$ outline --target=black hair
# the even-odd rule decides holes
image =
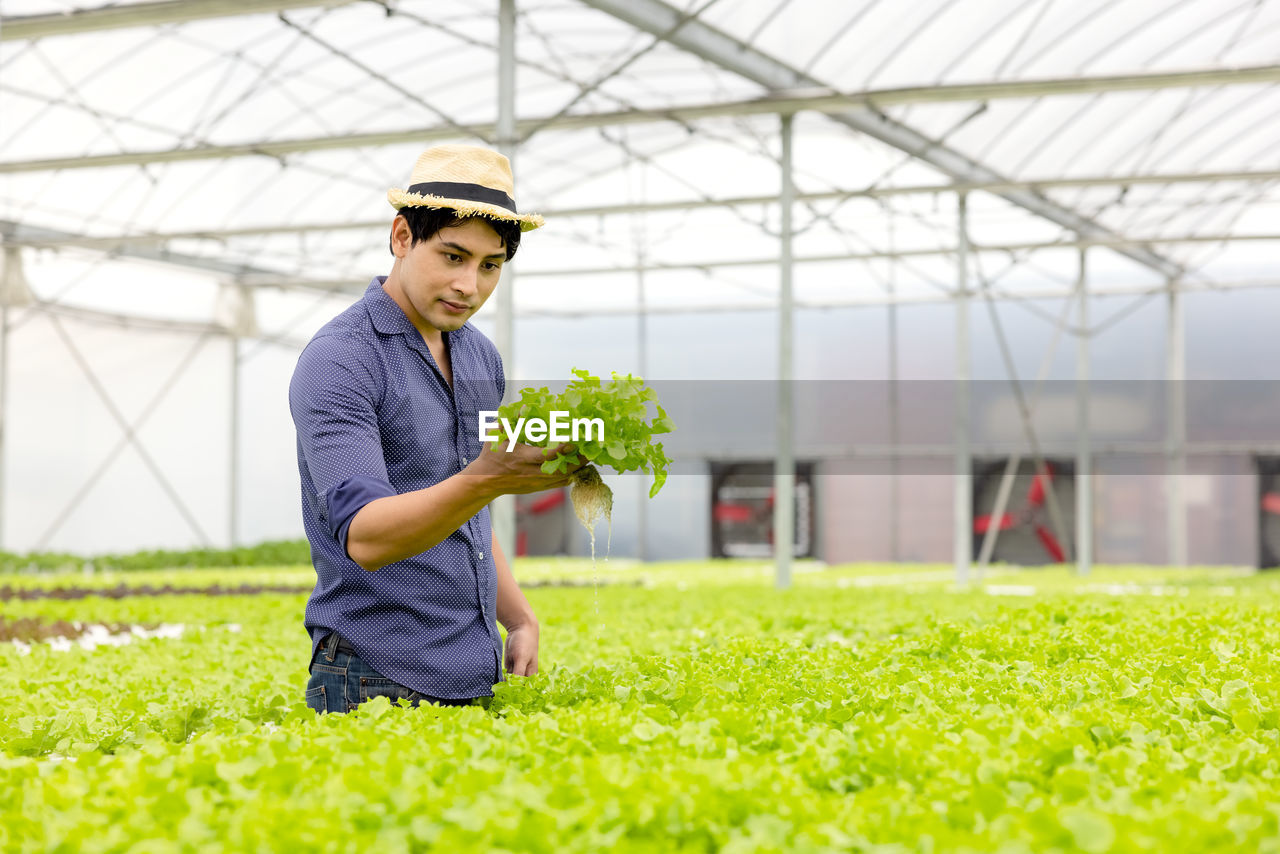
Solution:
[[[415,206],[407,206],[400,209],[398,216],[404,217],[411,231],[411,246],[430,239],[443,229],[460,225],[470,219],[477,218],[494,229],[497,233],[506,251],[506,260],[511,260],[519,246],[522,232],[519,223],[511,221],[461,215],[453,209]],[[392,244],[389,238],[389,250]]]

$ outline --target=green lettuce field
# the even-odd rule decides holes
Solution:
[[[300,621],[313,573],[306,567],[55,576],[0,575],[6,625],[106,622],[157,636],[89,649],[67,640],[0,643],[0,849],[7,851],[814,851],[935,852],[1280,851],[1280,584],[1268,576],[1205,570],[1103,569],[1082,580],[1059,570],[1001,571],[957,592],[945,567],[799,565],[793,591],[774,591],[769,566],[748,563],[604,564],[595,592],[589,563],[527,560],[514,567],[542,623],[541,675],[499,686],[489,708],[398,708],[379,698],[347,716],[316,716],[302,703],[309,643]],[[79,588],[118,592],[121,587],[259,586],[276,592],[31,599],[22,592]]]

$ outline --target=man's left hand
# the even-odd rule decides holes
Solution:
[[[539,632],[538,624],[535,622],[521,625],[510,630],[507,635],[505,647],[505,666],[508,674],[518,676],[534,676],[538,671],[538,654]]]

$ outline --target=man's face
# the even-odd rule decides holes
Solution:
[[[492,227],[479,218],[468,219],[456,226],[442,229],[429,240],[410,246],[410,230],[404,219],[397,217],[393,224],[392,247],[400,265],[399,278],[404,295],[413,310],[406,312],[413,324],[421,329],[420,320],[440,331],[452,331],[461,328],[481,307],[497,287],[506,252],[500,237]]]

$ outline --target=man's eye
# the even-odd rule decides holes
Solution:
[[[492,271],[496,271],[500,269],[499,265],[493,262],[489,262],[485,265],[488,270]]]
[[[457,262],[462,261],[461,256],[453,253],[447,253],[446,256],[450,261]]]

